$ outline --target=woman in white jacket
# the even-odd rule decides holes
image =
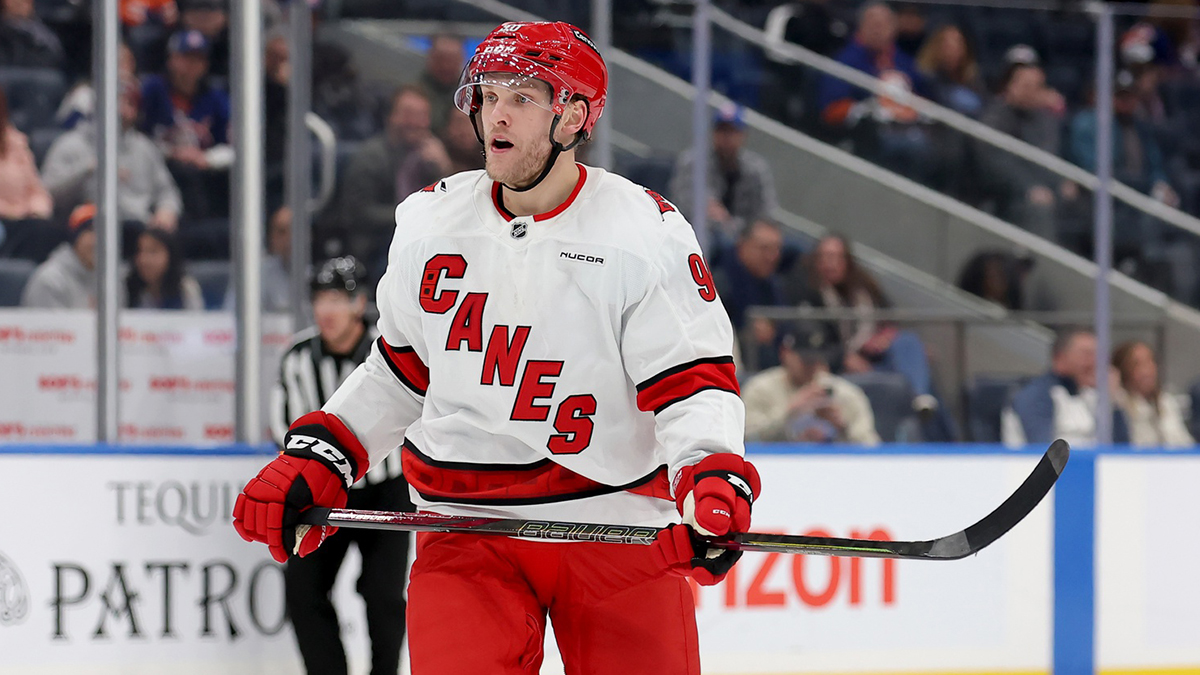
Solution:
[[[1162,391],[1154,353],[1148,345],[1139,341],[1128,341],[1118,346],[1113,352],[1112,363],[1120,377],[1120,387],[1116,393],[1115,401],[1124,412],[1128,423],[1132,445],[1140,447],[1182,447],[1194,445],[1195,441],[1187,429],[1181,407],[1176,397]]]

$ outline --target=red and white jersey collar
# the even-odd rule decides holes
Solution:
[[[531,216],[534,222],[539,222],[547,220],[559,215],[569,208],[581,191],[587,179],[587,169],[583,164],[575,163],[579,170],[579,177],[572,191],[564,201],[552,210]],[[518,217],[507,209],[503,204],[502,187],[501,183],[493,181],[491,191],[492,203],[497,211],[506,222]]]

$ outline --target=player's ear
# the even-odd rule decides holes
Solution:
[[[577,97],[568,103],[568,104],[559,125],[560,129],[570,140],[581,131],[588,115],[588,106],[586,101],[581,97]]]

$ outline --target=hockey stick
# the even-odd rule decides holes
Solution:
[[[815,536],[745,533],[709,541],[710,546],[727,549],[797,554],[927,560],[956,560],[975,554],[1002,536],[1028,515],[1052,488],[1068,461],[1069,445],[1061,439],[1054,442],[1025,481],[998,507],[978,522],[959,532],[928,541],[883,541]],[[662,528],[639,526],[457,516],[422,513],[333,509],[314,507],[300,514],[300,523],[310,525],[328,525],[387,530],[472,533],[544,539],[651,545]]]

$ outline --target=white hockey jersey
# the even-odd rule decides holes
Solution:
[[[569,199],[550,213],[515,218],[504,209],[501,190],[481,170],[457,174],[410,196],[396,210],[397,228],[377,295],[380,338],[367,359],[323,407],[346,422],[368,450],[373,466],[400,445],[404,470],[419,509],[440,513],[660,526],[677,519],[670,486],[679,469],[715,452],[743,453],[744,414],[732,361],[732,329],[689,224],[666,199],[615,174],[580,165],[580,178]]]

